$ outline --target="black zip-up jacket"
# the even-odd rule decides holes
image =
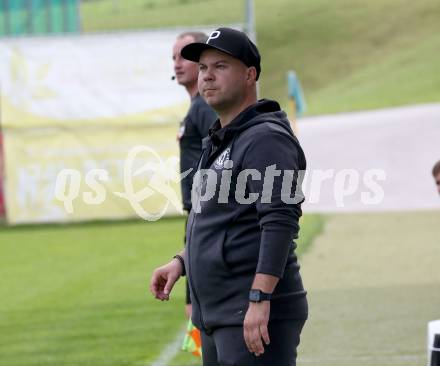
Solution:
[[[298,237],[299,226],[298,222],[302,212],[300,203],[284,203],[294,197],[296,186],[296,175],[290,172],[304,171],[306,167],[305,157],[298,141],[293,133],[286,115],[275,101],[262,100],[240,113],[226,128],[220,128],[219,120],[214,124],[209,136],[203,140],[203,150],[196,177],[193,188],[193,206],[188,219],[187,230],[186,270],[191,291],[191,301],[193,306],[192,321],[199,328],[209,332],[218,327],[242,325],[249,303],[249,292],[256,273],[269,274],[280,278],[272,296],[270,319],[306,319],[308,311],[307,301],[294,251],[296,246],[293,240]],[[266,167],[276,168],[282,172],[278,176],[274,174],[272,191],[266,189],[272,182],[264,180]],[[287,180],[288,198],[282,180]],[[240,173],[245,169],[254,169],[246,173]]]

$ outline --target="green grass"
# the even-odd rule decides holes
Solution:
[[[14,227],[0,227],[0,299],[0,365],[149,365],[168,342],[174,340],[184,323],[182,282],[177,286],[170,302],[164,304],[154,300],[148,292],[148,279],[154,267],[166,261],[182,246],[183,218],[169,218],[155,223],[141,222],[126,222]],[[438,317],[440,274],[437,269],[440,250],[438,244],[440,211],[426,212],[308,216],[304,217],[299,248],[304,282],[309,293],[310,318],[303,332],[298,364],[340,366],[358,365],[363,366],[407,366],[425,363],[426,322]],[[198,365],[199,360],[181,351],[171,365]],[[322,231],[322,235],[310,246],[311,239]]]
[[[196,26],[204,24],[216,24],[241,22],[244,14],[244,4],[240,1],[190,0],[116,0],[116,7],[113,7],[113,0],[97,0],[82,3],[82,16],[83,30],[87,32],[92,31],[100,31],[129,29],[175,27],[180,25],[189,26]]]
[[[154,223],[146,222],[121,222],[15,227],[0,227],[0,277],[2,281],[0,294],[0,364],[9,366],[64,365],[143,365],[151,363],[169,342],[175,339],[185,321],[183,310],[184,294],[182,280],[176,287],[172,295],[172,301],[163,303],[153,299],[148,289],[150,275],[155,267],[168,261],[182,246],[184,219],[180,218],[168,218]],[[321,225],[320,216],[305,217],[303,224],[304,238],[299,247],[308,243]],[[197,360],[191,355],[182,353],[182,357]]]
[[[326,215],[324,232],[302,258],[302,276],[309,295],[310,317],[303,331],[299,355],[298,365],[356,366],[409,366],[426,364],[426,337],[428,321],[438,319],[440,299],[438,261],[440,257],[439,230],[440,211],[424,212]]]
[[[167,219],[153,224],[136,222],[17,228],[3,228],[0,232],[0,275],[2,279],[0,311],[0,364],[5,365],[117,365],[132,364],[137,361],[149,361],[174,337],[183,316],[176,305],[182,301],[183,291],[178,287],[173,303],[161,303],[153,299],[148,291],[149,277],[154,267],[166,261],[181,247],[183,221],[179,219]]]
[[[437,0],[408,1],[404,0],[334,0],[275,0],[271,1],[255,0],[258,42],[263,58],[261,84],[261,96],[278,99],[283,105],[287,105],[286,86],[286,71],[293,68],[301,79],[309,107],[308,114],[329,113],[440,101],[440,23],[438,19],[440,4]],[[119,7],[113,11],[112,0],[96,0],[83,3],[83,22],[85,31],[172,26],[195,26],[201,24],[227,24],[233,22],[242,22],[244,18],[244,2],[233,0],[218,1],[174,0],[130,0],[118,1]]]
[[[434,0],[409,1],[403,0],[341,0],[333,1],[281,0],[276,2],[275,11],[270,12],[262,2],[257,2],[258,34],[265,61],[263,67],[267,72],[262,74],[263,93],[282,100],[284,96],[284,86],[285,70],[295,68],[303,82],[311,114],[346,111],[434,101],[440,101],[440,67],[437,61],[440,57],[440,23],[438,19],[440,3]]]
[[[321,234],[324,228],[325,221],[323,216],[319,214],[307,214],[302,217],[300,222],[301,228],[297,242],[298,247],[296,251],[297,255],[300,256],[304,254],[309,248],[312,244],[314,239],[320,234]]]

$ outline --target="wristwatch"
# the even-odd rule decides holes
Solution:
[[[271,299],[272,294],[268,293],[265,293],[258,289],[251,289],[249,293],[249,301],[254,302],[270,301]]]

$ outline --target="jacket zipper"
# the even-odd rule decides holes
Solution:
[[[189,265],[188,266],[188,271],[187,275],[189,279],[189,283],[195,299],[198,305],[200,313],[200,322],[205,332],[209,332],[209,329],[207,328],[203,318],[203,313],[197,293],[194,288],[192,280],[190,260],[190,245],[191,239],[193,235],[193,231],[194,223],[196,218],[196,214],[197,213],[193,212],[193,219],[191,223],[189,241],[187,244],[187,257]],[[217,155],[216,153],[221,150],[219,146],[213,156],[208,156],[205,164],[210,166],[210,160],[212,160],[214,155],[214,161]],[[198,169],[202,168],[203,156],[206,150],[205,148],[199,159],[198,164]],[[232,147],[233,142],[236,136],[235,135],[230,147]],[[211,151],[211,149],[208,150]]]

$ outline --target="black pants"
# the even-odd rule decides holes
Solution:
[[[265,353],[257,357],[248,350],[244,340],[243,331],[243,327],[240,326],[219,328],[209,335],[201,331],[202,342],[203,366],[296,366],[297,347],[300,341],[300,334],[306,320],[279,320],[270,322],[268,328],[270,340],[270,344],[265,347]]]

